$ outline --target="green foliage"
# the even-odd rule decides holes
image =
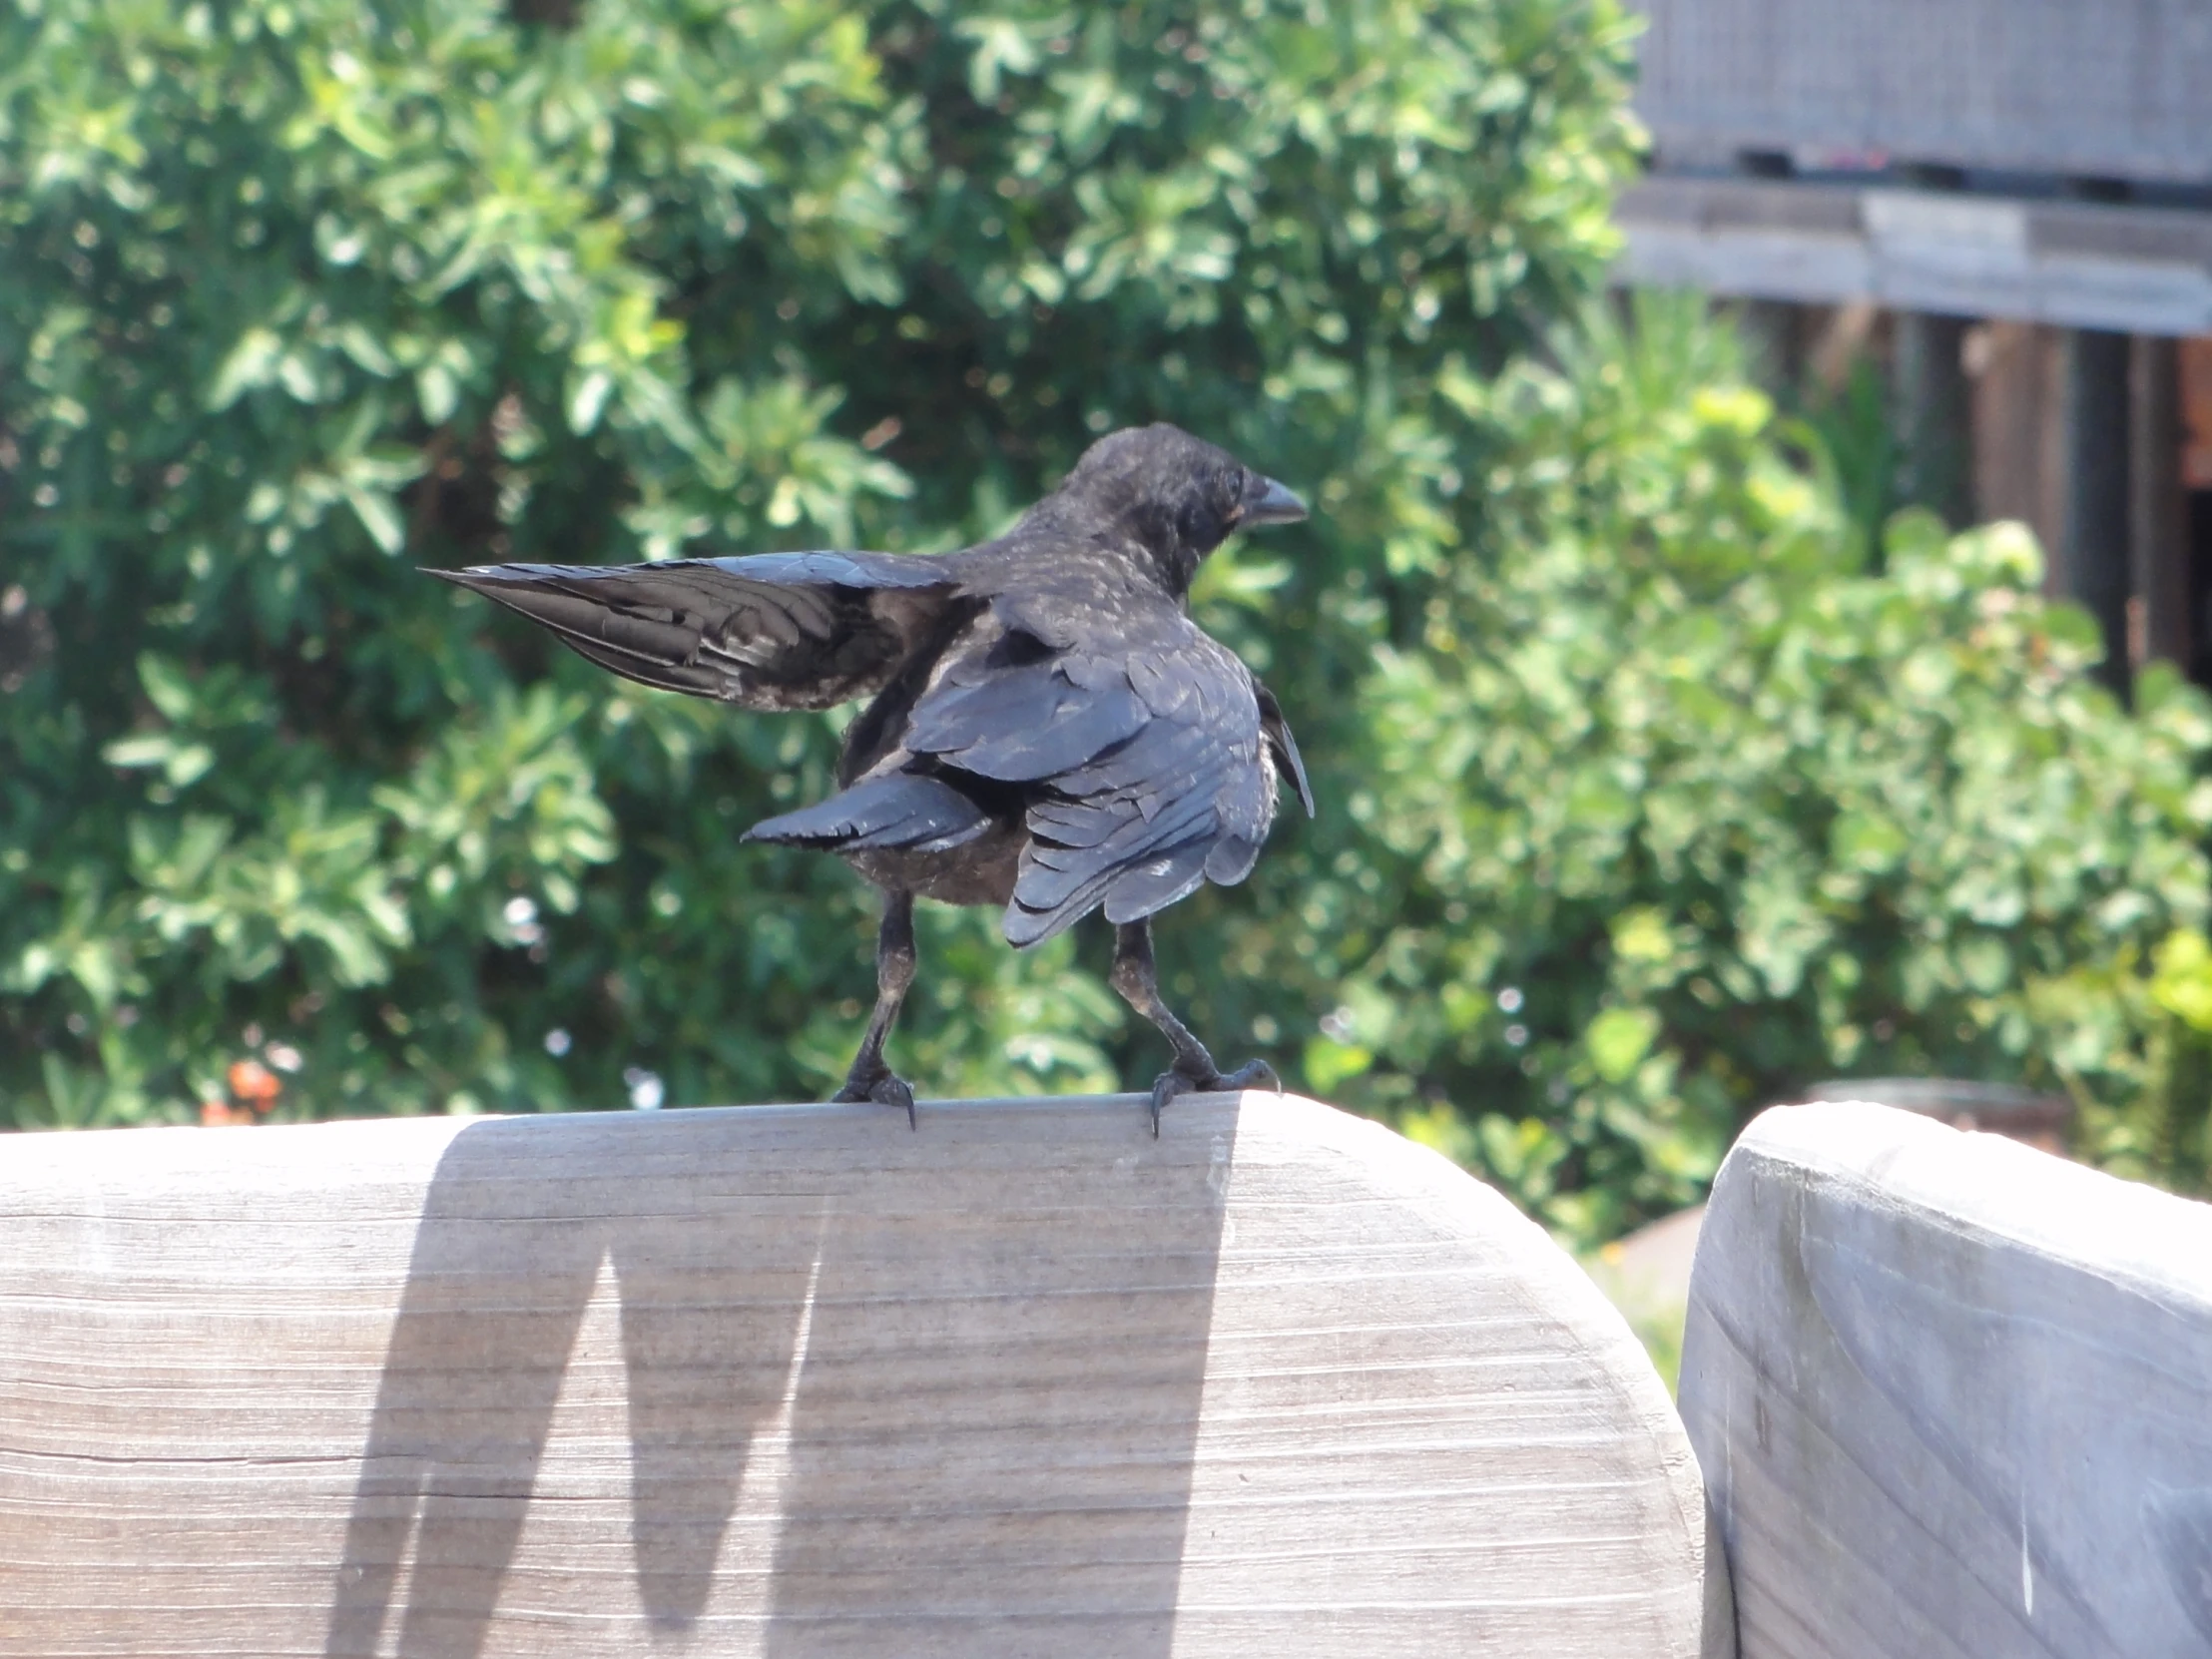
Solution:
[[[279,1114],[621,1103],[653,1068],[675,1101],[812,1095],[840,1070],[870,992],[866,895],[834,863],[733,842],[746,823],[824,791],[836,721],[746,718],[625,688],[410,569],[506,558],[605,560],[778,545],[944,546],[991,531],[1109,425],[1171,416],[1302,482],[1330,515],[1326,532],[1216,564],[1206,615],[1265,666],[1318,751],[1356,754],[1351,700],[1368,648],[1478,516],[1459,484],[1482,430],[1451,389],[1506,360],[1596,276],[1609,186],[1626,156],[1624,17],[1608,0],[1093,8],[645,0],[633,5],[38,0],[0,15],[0,588],[17,592],[0,644],[0,1116],[20,1123],[175,1118],[223,1097],[250,1051],[282,1074]],[[989,918],[924,914],[925,972],[901,1050],[919,1080],[962,1090],[1092,1086],[1155,1069],[1155,1042],[1101,988],[1097,937],[1021,959],[991,944]],[[1290,865],[1268,890],[1172,923],[1167,975],[1230,1050],[1256,1027],[1286,1065],[1316,1011],[1305,988],[1215,983],[1213,925],[1297,903]],[[1356,835],[1341,812],[1290,862]]]
[[[2177,927],[2146,954],[2131,943],[2108,959],[2085,961],[2035,984],[2031,1012],[2045,1032],[2059,1075],[2076,1100],[2081,1122],[2075,1139],[2079,1149],[2112,1172],[2188,1192],[2212,1191],[2212,945],[2198,926]]]
[[[1828,1071],[1936,1069],[2067,1082],[2107,1155],[2172,1180],[2203,1170],[2193,929],[2204,925],[2207,716],[2195,694],[2154,681],[2132,720],[2086,682],[2087,625],[2035,597],[2033,548],[2001,529],[1944,542],[1924,519],[1899,519],[1876,577],[1838,501],[1854,463],[1773,418],[1694,305],[1647,304],[1630,329],[1582,306],[1610,249],[1606,207],[1630,155],[1624,13],[1610,0],[1098,7],[667,0],[609,3],[34,0],[0,18],[0,1119],[18,1124],[175,1120],[227,1095],[301,1115],[804,1097],[840,1073],[871,993],[867,895],[833,861],[734,842],[745,824],[825,792],[839,719],[746,717],[621,685],[410,567],[808,546],[944,547],[994,531],[1108,426],[1171,417],[1308,490],[1316,523],[1211,562],[1196,606],[1278,689],[1315,765],[1322,820],[1287,822],[1251,883],[1180,906],[1163,929],[1164,981],[1225,1058],[1265,1053],[1290,1077],[1442,1145],[1584,1240],[1694,1194],[1742,1113]],[[893,1053],[929,1089],[1084,1088],[1150,1077],[1160,1053],[1103,988],[1099,932],[1016,958],[986,915],[923,909],[921,979]]]
[[[1858,554],[1869,568],[1880,569],[1882,528],[1898,505],[1898,443],[1893,427],[1889,385],[1876,363],[1863,356],[1854,360],[1842,384],[1827,393],[1811,387],[1806,417],[1831,463]]]
[[[1738,382],[1720,336],[1681,303],[1645,302],[1630,333],[1601,318],[1559,349],[1562,367],[1509,372],[1482,392],[1521,449],[1490,474],[1494,530],[1486,555],[1459,562],[1430,599],[1419,645],[1389,652],[1367,692],[1372,774],[1353,811],[1368,821],[1388,882],[1344,991],[1351,1032],[1325,1052],[1341,1071],[1354,1041],[1372,1106],[1436,1099],[1494,1107],[1473,1117],[1415,1106],[1409,1128],[1507,1176],[1563,1232],[1602,1239],[1639,1215],[1693,1196],[1746,1112],[1822,1075],[1927,1073],[2067,1085],[2088,1102],[2091,1143],[2111,1155],[2135,1145],[2168,1053],[2158,1010],[2212,1023],[2212,969],[2187,952],[2206,911],[2212,709],[2165,667],[2143,676],[2133,720],[2085,676],[2099,648],[2088,618],[2039,598],[2040,555],[2016,525],[1949,538],[1925,514],[1892,520],[1883,577],[1862,573],[1826,467],[1794,467],[1761,395]],[[2201,1179],[2163,1131],[2134,1172]]]

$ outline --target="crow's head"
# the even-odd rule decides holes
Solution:
[[[1306,504],[1286,486],[1244,465],[1225,451],[1174,426],[1162,423],[1112,432],[1091,445],[1054,495],[1056,504],[1132,536],[1151,554],[1171,592],[1185,592],[1200,562],[1237,529],[1306,519]]]

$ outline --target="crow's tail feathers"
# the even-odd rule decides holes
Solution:
[[[939,779],[899,772],[861,781],[817,805],[759,823],[741,836],[744,841],[768,841],[835,851],[891,849],[927,852],[950,850],[978,837],[989,828],[990,818],[976,803]]]

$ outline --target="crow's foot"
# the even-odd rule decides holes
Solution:
[[[1227,1074],[1211,1070],[1201,1073],[1183,1070],[1179,1065],[1156,1078],[1151,1097],[1152,1128],[1155,1139],[1159,1136],[1161,1115],[1166,1105],[1179,1096],[1188,1093],[1234,1092],[1253,1087],[1266,1087],[1279,1094],[1283,1092],[1283,1085],[1273,1068],[1266,1061],[1254,1060]]]
[[[864,1078],[857,1073],[849,1076],[844,1085],[831,1099],[837,1103],[871,1102],[903,1109],[908,1117],[910,1129],[919,1129],[913,1093],[908,1085],[895,1074],[886,1069],[869,1078]]]

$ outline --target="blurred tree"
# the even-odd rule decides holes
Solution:
[[[1264,661],[1263,611],[1304,648],[1268,668],[1324,750],[1401,586],[1457,541],[1458,452],[1478,438],[1437,379],[1495,368],[1589,281],[1605,248],[1606,187],[1627,151],[1619,11],[1567,0],[1099,10],[666,0],[626,6],[42,0],[0,17],[0,542],[25,644],[0,713],[9,758],[0,783],[0,1108],[19,1122],[128,1122],[239,1102],[227,1079],[249,1050],[276,1067],[278,1114],[773,1097],[820,1092],[865,1006],[867,915],[855,882],[830,861],[732,845],[743,825],[824,788],[834,723],[751,720],[628,689],[421,580],[410,567],[509,558],[620,560],[704,548],[943,546],[991,532],[1107,426],[1169,415],[1305,483],[1332,518],[1291,560],[1221,560],[1204,596],[1211,618]],[[912,1074],[945,1088],[1106,1085],[1123,1021],[1070,942],[1028,961],[992,944],[992,917],[932,913],[908,1044]],[[1207,1019],[1249,1027],[1266,1006],[1282,1054],[1312,1022],[1304,987],[1250,985],[1213,997]],[[1169,965],[1183,996],[1216,947],[1193,916]]]
[[[834,545],[933,548],[988,535],[1111,425],[1174,418],[1307,489],[1321,512],[1307,531],[1212,561],[1196,603],[1280,691],[1316,767],[1323,820],[1286,823],[1253,883],[1179,908],[1163,934],[1164,971],[1208,1038],[1450,1147],[1565,1229],[1589,1236],[1694,1192],[1737,1114],[1812,1073],[1879,1064],[2073,1077],[2126,1105],[2146,1088],[2152,946],[2202,916],[2205,715],[2176,690],[2131,722],[2083,682],[2079,620],[2039,605],[2017,540],[1898,531],[1888,578],[1865,576],[1811,435],[1777,427],[1693,308],[1652,306],[1633,333],[1582,307],[1611,247],[1604,216],[1634,143],[1622,102],[1629,26],[1614,0],[1099,7],[695,3],[29,0],[0,15],[0,1113],[18,1124],[759,1099],[818,1094],[838,1074],[867,1003],[869,904],[833,861],[733,843],[744,824],[825,790],[836,719],[752,719],[626,687],[412,573],[412,565]],[[944,1091],[1090,1087],[1149,1077],[1160,1055],[1103,989],[1096,933],[1016,959],[984,913],[928,910],[902,1065]],[[2046,987],[2092,968],[2107,975],[2105,1038],[2059,1020]]]

